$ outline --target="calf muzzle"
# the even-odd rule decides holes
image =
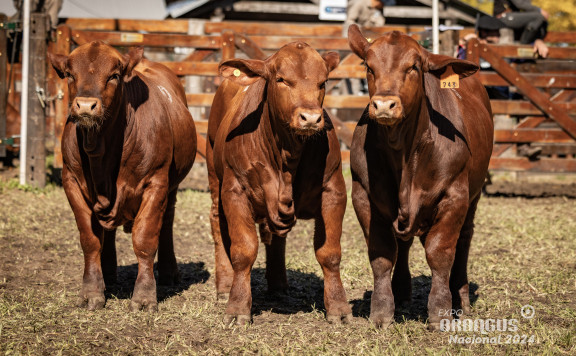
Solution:
[[[100,99],[92,97],[76,97],[73,101],[71,107],[71,115],[75,123],[83,127],[89,128],[93,128],[99,126],[102,122],[102,105]]]
[[[369,111],[369,116],[376,121],[381,124],[389,126],[392,126],[399,122],[402,118],[403,113],[403,109],[401,101],[398,96],[382,96],[378,95],[372,97],[370,102]]]
[[[313,109],[305,110],[301,109],[296,111],[293,120],[293,127],[298,134],[305,135],[311,135],[323,129],[324,125],[323,113],[322,109]]]

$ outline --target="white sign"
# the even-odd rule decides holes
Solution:
[[[346,21],[347,0],[320,0],[319,5],[319,20],[336,21]]]

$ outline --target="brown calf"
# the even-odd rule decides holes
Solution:
[[[486,91],[476,76],[470,76],[479,68],[470,62],[428,53],[415,40],[398,32],[388,33],[371,43],[364,38],[357,26],[351,26],[348,31],[350,48],[366,63],[370,101],[355,131],[351,151],[351,168],[353,176],[353,204],[365,236],[374,277],[374,291],[372,295],[370,319],[380,326],[387,326],[392,322],[396,305],[409,304],[411,297],[411,279],[408,264],[409,249],[415,236],[420,236],[432,274],[432,284],[428,304],[429,329],[437,329],[443,314],[452,308],[452,302],[466,312],[470,310],[467,264],[469,247],[473,232],[473,220],[487,170],[492,148],[493,128],[491,109]],[[439,76],[450,71],[456,73],[448,85],[442,84]]]
[[[134,251],[138,260],[138,272],[131,303],[131,309],[157,310],[156,283],[153,272],[154,258],[158,250],[159,283],[172,285],[178,278],[178,269],[173,248],[172,226],[178,185],[190,170],[196,154],[196,136],[194,123],[187,108],[184,90],[176,76],[166,67],[142,58],[143,48],[132,49],[127,55],[122,55],[112,47],[100,42],[93,42],[78,47],[68,56],[50,54],[50,59],[60,78],[67,78],[71,101],[70,113],[62,136],[63,169],[62,176],[64,188],[77,222],[85,263],[80,302],[90,310],[101,308],[105,305],[104,291],[105,285],[116,281],[116,267],[115,230],[120,226],[131,232]]]
[[[292,43],[283,47],[276,53],[265,60],[250,60],[234,59],[220,63],[220,74],[226,78],[216,93],[209,120],[207,151],[207,162],[212,200],[211,223],[215,243],[217,292],[219,299],[229,296],[225,321],[241,324],[250,321],[252,302],[250,284],[250,272],[258,252],[258,236],[255,225],[260,223],[260,237],[266,245],[266,275],[269,291],[285,291],[287,287],[285,260],[286,236],[298,219],[315,219],[314,249],[324,274],[324,301],[329,321],[340,322],[342,317],[346,322],[352,314],[341,281],[339,269],[341,255],[340,240],[346,201],[346,189],[342,174],[339,143],[329,117],[322,107],[329,72],[338,65],[339,55],[331,52],[321,56],[305,43]]]

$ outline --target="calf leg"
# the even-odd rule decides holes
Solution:
[[[269,293],[286,293],[288,286],[286,270],[285,258],[286,238],[272,234],[270,244],[265,244],[266,254],[266,276]],[[261,227],[261,234],[263,233],[270,234],[270,232],[264,232]]]
[[[207,152],[206,158],[208,171],[209,184],[212,202],[210,213],[210,221],[212,234],[214,243],[215,255],[215,280],[217,295],[217,300],[221,302],[228,302],[229,294],[233,279],[233,269],[228,255],[226,251],[229,247],[229,242],[228,229],[220,201],[220,183],[215,172],[213,161],[212,146],[208,143],[206,148]],[[227,249],[223,240],[222,232],[226,234]]]
[[[230,237],[228,233],[228,224],[218,197],[217,197],[215,201],[213,200],[210,217],[215,253],[215,280],[217,295],[217,300],[221,302],[227,302],[232,285],[234,274],[228,253],[230,246]]]
[[[392,279],[392,288],[396,307],[404,310],[408,309],[411,303],[412,290],[411,281],[411,276],[409,268],[409,251],[413,241],[413,237],[409,240],[405,241],[398,239],[396,240],[398,248],[397,258]]]
[[[103,277],[101,261],[101,255],[103,240],[103,229],[86,203],[80,191],[74,181],[66,178],[66,172],[64,170],[63,183],[67,197],[72,208],[80,235],[80,241],[83,252],[84,260],[84,267],[82,287],[80,293],[78,306],[83,307],[87,307],[88,310],[94,310],[103,308],[105,304],[105,297],[104,295],[105,285]]]
[[[162,225],[164,212],[166,211],[167,197],[166,185],[161,185],[157,187],[150,186],[144,194],[141,207],[135,220],[132,232],[132,236],[133,248],[138,261],[138,275],[135,284],[130,306],[131,310],[138,310],[143,309],[156,312],[158,308],[156,288],[156,283],[153,271],[153,266],[159,242],[159,236]]]
[[[385,328],[391,324],[394,319],[395,301],[392,288],[391,277],[392,269],[396,261],[397,246],[395,237],[392,232],[392,223],[387,221],[373,211],[368,234],[366,240],[368,247],[368,253],[373,274],[374,282],[374,288],[371,300],[371,306],[370,319],[376,326]]]
[[[322,268],[324,279],[324,302],[326,309],[326,313],[328,322],[348,322],[352,319],[351,309],[346,297],[346,293],[342,284],[340,273],[341,249],[340,242],[342,231],[342,224],[346,203],[345,187],[343,192],[335,190],[326,189],[322,194],[321,216],[317,217],[315,221],[314,247],[317,260]]]
[[[222,196],[222,205],[224,212],[224,216],[221,216],[221,220],[226,220],[228,225],[227,231],[222,230],[224,243],[229,238],[229,256],[234,274],[224,320],[225,323],[229,324],[235,321],[239,326],[251,322],[251,316],[252,297],[251,292],[251,270],[257,256],[258,248],[258,237],[255,226],[255,223],[251,215],[248,200],[244,194],[231,193],[227,197]],[[227,243],[223,246],[227,247]]]
[[[426,237],[425,246],[426,258],[432,272],[432,284],[428,302],[428,321],[430,330],[439,330],[440,321],[447,310],[452,309],[452,299],[449,286],[450,271],[453,265],[458,238],[466,213],[468,206],[467,196],[466,198],[454,199],[447,198],[439,204],[436,223],[431,228]]]
[[[88,310],[93,310],[102,309],[105,304],[105,295],[104,297],[105,283],[103,277],[101,261],[101,256],[103,236],[103,229],[95,217],[90,218],[86,216],[86,220],[92,220],[90,226],[83,226],[80,230],[80,238],[84,256],[84,268],[83,283],[80,295],[79,306],[86,306]],[[88,225],[83,223],[82,225]]]
[[[397,246],[395,238],[392,231],[392,221],[383,217],[376,209],[371,206],[367,193],[361,185],[357,182],[353,182],[353,202],[356,213],[364,234],[368,249],[368,254],[373,274],[374,282],[374,288],[371,299],[371,303],[370,320],[378,327],[387,327],[393,322],[395,307],[394,298],[391,281],[391,275],[392,269],[396,261]]]
[[[470,204],[465,221],[460,232],[456,248],[455,258],[450,275],[450,288],[453,300],[452,302],[454,309],[461,309],[464,314],[470,314],[469,286],[467,272],[467,267],[469,250],[474,228],[474,224],[473,222],[480,195]]]
[[[103,236],[103,243],[101,257],[101,264],[105,285],[109,286],[117,283],[117,259],[115,242],[116,234],[116,229],[109,231],[104,231]]]
[[[162,226],[159,239],[158,256],[158,262],[157,266],[158,272],[158,283],[161,285],[173,285],[179,283],[180,279],[180,276],[174,251],[173,238],[173,227],[177,189],[175,189],[168,194],[168,200],[166,210],[163,217]]]

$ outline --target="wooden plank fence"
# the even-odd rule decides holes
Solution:
[[[187,90],[188,106],[197,109],[194,116],[199,134],[199,154],[204,155],[207,120],[214,93],[220,80],[217,75],[218,64],[221,60],[235,57],[252,58],[264,58],[285,44],[297,40],[306,42],[319,51],[335,50],[341,54],[341,63],[330,75],[325,107],[330,111],[338,134],[344,146],[343,158],[348,161],[352,134],[360,114],[368,102],[368,96],[346,93],[343,79],[364,78],[365,70],[360,59],[351,53],[340,25],[326,24],[220,22],[214,23],[196,20],[139,21],[106,19],[93,20],[80,19],[68,19],[67,23],[58,27],[57,38],[51,49],[57,53],[68,54],[74,47],[93,40],[102,40],[123,50],[130,46],[141,45],[146,47],[145,56],[158,55],[158,60],[170,68],[185,81],[191,78],[200,79],[200,85],[195,85],[193,90]],[[514,45],[499,46],[482,44],[474,40],[470,42],[468,58],[477,62],[481,60],[489,62],[494,71],[481,71],[478,75],[485,86],[507,86],[521,94],[519,100],[491,100],[494,115],[506,115],[510,127],[496,128],[494,152],[489,169],[496,170],[547,172],[576,172],[576,65],[576,36],[572,33],[560,33],[550,32],[546,40],[552,43],[570,43],[569,47],[551,46],[548,60],[536,60],[531,57],[531,47]],[[52,75],[49,80],[55,81],[53,88],[64,93],[55,102],[55,142],[56,166],[61,165],[59,144],[68,104],[65,83]],[[421,26],[386,26],[385,27],[364,29],[368,37],[374,37],[386,31],[397,30],[407,33],[423,43],[430,34]],[[539,158],[534,160],[516,155],[516,145],[527,143],[543,148]],[[465,28],[458,36],[462,36],[474,30]],[[459,38],[448,33],[443,39]]]

